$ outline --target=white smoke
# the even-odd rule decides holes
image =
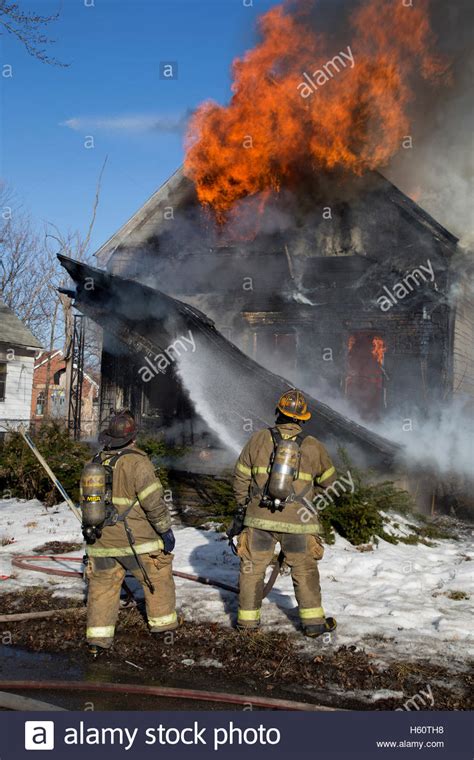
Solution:
[[[297,372],[287,378],[315,398],[328,405],[343,415],[402,447],[400,462],[412,471],[417,467],[431,468],[442,477],[457,475],[467,479],[474,479],[474,419],[472,413],[472,402],[461,397],[431,410],[429,416],[419,412],[404,416],[400,413],[383,415],[379,422],[371,423],[359,416],[356,410],[342,395],[337,395],[329,385],[312,387]],[[199,414],[216,434],[231,455],[239,455],[243,430],[248,438],[254,429],[251,422],[232,409],[232,399],[239,394],[240,379],[238,375],[230,376],[227,370],[219,367],[206,345],[198,344],[197,352],[183,353],[178,362],[178,373]],[[216,375],[222,371],[226,376],[215,383]],[[267,421],[261,420],[261,427],[266,426]]]
[[[328,386],[307,387],[307,391],[315,398],[329,405],[340,413],[402,447],[402,453],[400,461],[406,463],[407,469],[413,470],[414,466],[431,468],[442,476],[458,475],[469,480],[474,480],[474,417],[472,407],[472,400],[464,398],[455,399],[431,410],[429,415],[418,413],[411,416],[400,413],[383,415],[379,422],[370,422],[360,417],[357,411],[344,397],[335,394]]]
[[[451,62],[452,84],[446,88],[417,93],[413,105],[412,148],[400,151],[387,171],[387,176],[407,194],[412,197],[439,222],[459,238],[462,248],[470,249],[474,247],[473,207],[474,187],[474,149],[473,134],[474,112],[474,52],[472,44],[472,29],[474,6],[470,0],[458,0],[454,3],[447,3],[443,0],[430,0],[430,11],[433,27],[438,39],[438,52]]]
[[[429,417],[414,419],[389,418],[373,428],[377,432],[402,445],[405,452],[404,458],[409,466],[415,462],[436,470],[443,476],[459,475],[468,479],[474,479],[474,421],[467,403],[460,400],[453,400],[432,413]]]
[[[210,371],[214,376],[222,371],[215,361],[215,356],[211,356],[205,347],[199,345],[197,353],[184,353],[179,357],[177,370],[184,387],[188,392],[195,406],[196,411],[216,434],[224,446],[237,456],[241,449],[241,444],[232,434],[233,425],[229,425],[220,414],[220,410],[228,409],[232,402],[232,386],[239,379],[230,377],[226,372],[225,382],[210,385],[209,378]],[[241,429],[245,423],[241,416],[235,413],[235,426]],[[223,388],[224,392],[221,398],[215,391],[219,388]]]

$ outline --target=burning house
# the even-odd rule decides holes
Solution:
[[[233,95],[227,107],[207,101],[194,112],[187,131],[185,163],[96,254],[103,275],[63,259],[77,285],[76,304],[105,327],[101,392],[101,418],[117,407],[130,406],[145,428],[170,432],[185,442],[206,430],[235,450],[255,424],[271,423],[277,389],[297,384],[311,395],[315,429],[337,442],[354,444],[372,460],[394,461],[397,448],[360,425],[367,425],[390,439],[393,426],[405,430],[457,395],[473,399],[474,385],[472,302],[459,271],[458,239],[379,172],[401,148],[411,122],[408,107],[418,82],[438,84],[449,77],[449,64],[433,50],[433,36],[424,4],[409,10],[377,0],[367,0],[329,35],[315,25],[312,3],[293,3],[275,7],[261,18],[261,41],[233,65]],[[350,66],[335,54],[343,34],[351,34]],[[311,62],[316,62],[310,80],[318,82],[317,94],[299,89]],[[83,287],[86,275],[101,283],[94,294]],[[189,330],[189,343],[200,350],[188,351],[184,343]]]

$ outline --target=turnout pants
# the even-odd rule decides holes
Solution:
[[[142,585],[144,591],[148,623],[152,632],[160,632],[177,629],[178,625],[175,603],[175,588],[172,573],[172,555],[158,552],[153,554],[141,554],[140,558],[154,587],[154,594],[148,588],[135,558],[127,556],[115,558],[109,557],[89,557],[86,572],[86,577],[89,584],[87,606],[87,627],[86,634],[88,643],[108,648],[112,645],[119,608],[121,587],[128,569]]]
[[[239,537],[237,551],[240,558],[240,581],[239,606],[237,623],[239,627],[254,628],[259,627],[265,572],[273,557],[278,541],[285,556],[285,562],[290,568],[296,599],[298,603],[300,619],[303,626],[323,623],[325,618],[322,606],[318,566],[317,561],[322,558],[324,551],[322,544],[317,536],[310,534],[296,534],[272,532],[246,526]]]

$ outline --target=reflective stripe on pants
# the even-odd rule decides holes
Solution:
[[[157,538],[147,542],[139,544],[135,544],[133,549],[128,545],[120,547],[113,547],[109,548],[100,546],[90,546],[86,547],[86,552],[89,557],[111,557],[115,558],[145,554],[153,554],[162,550],[164,545],[162,539],[157,536]]]
[[[169,630],[173,627],[177,627],[177,623],[178,621],[176,612],[171,613],[171,614],[158,617],[148,618],[148,623],[152,631],[156,629]]]
[[[318,620],[324,620],[324,611],[322,607],[318,607],[316,608],[300,608],[299,613],[300,619],[306,623],[310,620],[313,621]]]
[[[260,609],[246,610],[239,608],[237,620],[240,627],[250,627],[252,628],[259,627],[260,621],[260,616],[261,612]]]
[[[95,627],[87,627],[86,631],[86,635],[88,639],[109,638],[113,638],[115,630],[115,626],[97,626]]]

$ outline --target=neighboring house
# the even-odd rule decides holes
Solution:
[[[30,330],[22,322],[7,305],[0,301],[0,440],[3,438],[6,430],[17,427],[21,423],[30,423],[32,390],[35,355],[41,346]]]
[[[37,357],[34,366],[33,389],[31,403],[31,418],[34,425],[40,423],[46,416],[56,418],[68,418],[68,406],[66,362],[63,352],[59,349],[51,351],[41,351]],[[81,426],[81,437],[94,435],[97,428],[98,413],[99,383],[88,373],[84,371],[82,391]],[[49,386],[49,401],[46,400],[47,386]]]

